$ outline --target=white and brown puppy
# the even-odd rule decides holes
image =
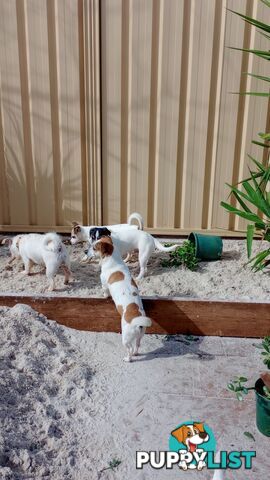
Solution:
[[[170,252],[175,250],[179,245],[175,245],[169,247],[165,247],[155,238],[147,232],[138,230],[120,230],[116,232],[110,232],[107,228],[101,227],[95,227],[90,230],[89,236],[90,243],[99,239],[106,235],[111,236],[113,243],[119,250],[123,258],[127,261],[130,253],[135,250],[138,250],[138,255],[140,270],[137,280],[140,280],[145,274],[147,270],[147,264],[151,255],[154,253],[155,249],[165,252]]]
[[[127,350],[127,356],[123,359],[129,363],[133,356],[137,355],[141,340],[145,332],[145,328],[151,325],[151,320],[146,316],[141,299],[139,295],[137,286],[131,276],[128,268],[125,264],[118,249],[114,246],[110,237],[103,237],[91,245],[87,253],[89,258],[94,257],[99,258],[101,266],[101,282],[105,297],[111,296],[120,315],[121,315],[122,341]]]
[[[32,234],[22,235],[17,242],[17,247],[25,269],[24,273],[28,275],[31,273],[31,269],[34,264],[42,265],[46,267],[46,275],[49,282],[49,290],[52,291],[55,287],[55,280],[54,278],[59,268],[62,267],[64,271],[65,279],[65,285],[71,280],[71,276],[69,256],[67,250],[60,237],[55,233],[49,233],[44,235],[38,234]]]
[[[108,228],[112,232],[116,232],[123,229],[126,230],[131,230],[133,231],[138,229],[143,230],[143,220],[142,216],[138,213],[134,212],[128,218],[128,223],[124,224],[120,224],[104,226],[104,228]],[[72,222],[73,227],[71,233],[71,238],[70,242],[74,245],[81,242],[89,242],[89,234],[91,229],[96,227],[95,225],[91,226],[85,226],[81,225],[76,222]],[[138,225],[131,224],[132,220],[136,220],[138,223]]]

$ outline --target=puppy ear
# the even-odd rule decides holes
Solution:
[[[101,249],[103,256],[111,256],[113,252],[114,247],[112,247],[114,246],[110,243],[105,242],[107,243],[102,243],[102,249]]]
[[[204,424],[202,423],[194,423],[194,427],[196,427],[200,432],[204,432],[205,431],[204,428]]]
[[[111,256],[114,248],[111,242],[103,241],[102,242],[103,238],[102,240],[97,242],[94,249],[100,251],[102,257],[109,256]]]
[[[97,228],[93,227],[94,228],[91,228],[89,232],[89,236],[91,239],[95,239],[96,235]]]
[[[171,432],[171,435],[175,437],[178,441],[180,443],[185,443],[186,436],[187,432],[187,428],[184,424],[183,426],[178,428],[175,430]]]
[[[12,243],[12,239],[10,238],[4,237],[6,238],[0,238],[0,244],[2,245],[6,245],[10,246]]]
[[[105,235],[109,236],[110,238],[111,234],[111,231],[105,227],[102,233]]]
[[[75,221],[72,221],[72,226],[75,227],[79,225],[79,223]]]

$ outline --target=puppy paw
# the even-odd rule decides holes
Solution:
[[[102,287],[103,295],[104,298],[108,298],[112,295],[110,295],[110,291],[105,287]]]
[[[127,363],[130,363],[132,361],[131,357],[127,356],[123,358],[123,361]]]

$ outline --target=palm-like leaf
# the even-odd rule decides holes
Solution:
[[[238,201],[239,208],[226,202],[221,202],[221,205],[229,212],[247,220],[249,224],[247,227],[247,248],[248,258],[251,257],[253,239],[255,234],[259,234],[264,239],[270,242],[270,194],[269,190],[270,178],[270,169],[269,160],[265,165],[249,155],[249,157],[255,167],[249,169],[250,175],[249,177],[241,181],[235,186],[229,185],[231,195]],[[229,11],[237,15],[247,23],[256,27],[261,35],[268,40],[270,40],[270,25],[253,18],[232,10]],[[270,263],[267,259],[270,255],[270,248],[267,248],[249,260],[254,270],[261,270]],[[254,55],[267,61],[270,61],[270,50],[238,48],[230,47],[234,50],[239,50]],[[270,133],[258,133],[261,141],[253,140],[252,143],[266,149],[270,149]],[[270,90],[261,92],[252,91],[246,92],[240,92],[241,95],[251,95],[259,97],[270,97]],[[270,83],[270,77],[247,72],[246,74],[264,83]],[[270,8],[270,0],[260,0],[269,8]],[[254,213],[254,208],[258,213]]]
[[[257,27],[260,30],[262,30],[270,34],[270,25],[264,23],[257,20],[258,19],[252,19],[254,18],[242,14],[236,11],[229,9],[228,10],[237,15],[243,19],[248,23],[252,25]],[[265,3],[263,0],[263,3]],[[268,4],[267,6],[269,6]]]

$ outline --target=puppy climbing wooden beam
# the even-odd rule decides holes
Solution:
[[[151,298],[143,298],[146,313],[153,321],[152,327],[147,329],[147,333],[164,334],[185,334],[219,336],[226,336],[259,338],[270,334],[270,303],[258,303],[198,300],[192,299],[187,300],[172,298],[155,299]],[[22,296],[15,294],[13,295],[0,295],[0,306],[7,306],[11,307],[19,303],[27,304],[50,319],[68,327],[80,330],[103,332],[120,332],[120,317],[111,300],[99,298],[32,296]]]

